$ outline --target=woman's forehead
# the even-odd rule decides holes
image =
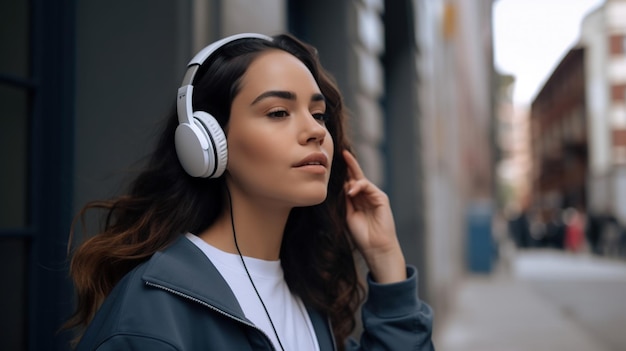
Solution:
[[[241,87],[242,93],[246,92],[260,94],[267,90],[286,91],[290,91],[296,93],[297,95],[304,94],[308,97],[312,94],[321,92],[318,85],[308,68],[304,63],[290,53],[280,50],[269,50],[261,54],[252,61],[242,78]]]

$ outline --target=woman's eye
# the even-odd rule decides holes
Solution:
[[[328,115],[325,113],[314,113],[312,116],[317,120],[321,122],[326,122],[328,119]]]
[[[277,118],[283,118],[288,116],[289,115],[287,111],[285,110],[277,110],[273,111],[270,111],[267,115],[268,117]]]

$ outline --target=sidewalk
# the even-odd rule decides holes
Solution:
[[[575,351],[603,351],[608,350],[554,305],[549,302],[533,291],[529,283],[515,274],[496,273],[489,276],[467,276],[459,285],[456,297],[452,303],[449,315],[436,333],[436,350],[441,351],[558,351],[562,350]]]

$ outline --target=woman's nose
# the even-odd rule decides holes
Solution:
[[[327,131],[323,121],[317,119],[307,111],[303,116],[301,126],[302,124],[300,135],[300,142],[306,144],[306,143],[315,142],[322,144],[325,138]]]

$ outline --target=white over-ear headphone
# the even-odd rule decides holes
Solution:
[[[261,39],[272,41],[272,37],[254,33],[243,33],[227,37],[213,43],[201,50],[189,63],[181,86],[178,90],[177,109],[179,124],[175,132],[175,147],[180,162],[185,171],[193,177],[216,178],[222,175],[226,168],[228,156],[227,144],[224,132],[215,118],[205,111],[194,111],[192,106],[193,84],[194,78],[198,69],[216,50],[233,41],[241,39]]]

